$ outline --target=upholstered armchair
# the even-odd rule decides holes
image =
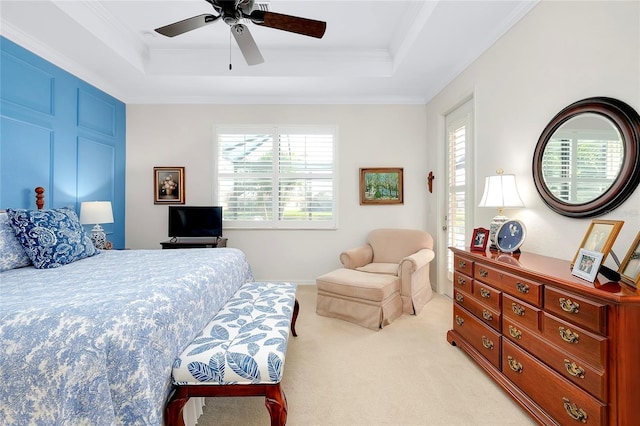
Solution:
[[[433,237],[428,233],[423,231],[410,229],[376,229],[369,233],[365,245],[342,252],[339,259],[345,268],[358,270],[364,272],[398,276],[400,280],[400,293],[404,313],[413,314],[418,314],[432,296],[432,290],[429,277],[429,266],[435,255],[433,248]]]

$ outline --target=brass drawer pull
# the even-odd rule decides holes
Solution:
[[[561,307],[563,311],[574,314],[578,314],[580,305],[576,302],[571,301],[570,299],[560,298],[559,297],[559,302]]]
[[[489,291],[484,288],[481,288],[480,291],[481,297],[486,298],[490,298],[491,294]]]
[[[559,332],[562,339],[567,342],[577,344],[579,340],[579,334],[573,332],[569,329],[565,329],[564,327],[559,327]]]
[[[564,362],[566,370],[571,376],[577,377],[583,379],[584,379],[585,375],[585,371],[583,368],[576,365],[575,362],[572,362],[567,359],[564,359]]]
[[[510,356],[508,356],[508,362],[509,366],[513,371],[517,373],[521,373],[523,369],[522,364]]]
[[[464,278],[460,277],[458,277],[457,280],[458,285],[465,285],[466,281]]]
[[[493,316],[492,316],[491,312],[487,311],[488,310],[483,310],[482,315],[484,319],[488,321],[492,321],[493,320]]]
[[[488,271],[485,270],[481,268],[479,270],[479,275],[484,278],[486,278],[488,275]]]
[[[460,303],[464,302],[464,296],[462,294],[458,293],[456,293],[456,301],[460,302]]]
[[[516,315],[520,316],[524,316],[525,314],[525,308],[522,306],[518,304],[514,303],[512,303],[512,310]]]
[[[456,323],[460,326],[463,326],[464,324],[464,319],[461,317],[457,315],[456,314],[455,319]]]
[[[565,397],[562,398],[564,407],[568,415],[573,419],[580,422],[585,423],[588,417],[587,413],[582,409],[577,407],[576,403],[571,403],[569,399]]]
[[[513,338],[517,339],[521,339],[522,335],[521,331],[514,327],[510,325],[509,326],[509,333]]]
[[[486,336],[482,336],[482,343],[484,347],[490,350],[492,350],[494,346],[493,342],[488,338]]]
[[[525,284],[518,282],[517,281],[516,286],[517,290],[521,293],[524,294],[528,294],[529,290],[529,286]]]
[[[459,268],[466,268],[466,262],[462,260],[461,259],[458,263]]]

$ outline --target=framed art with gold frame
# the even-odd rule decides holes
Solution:
[[[360,168],[360,205],[377,204],[403,204],[403,168]]]
[[[599,252],[603,254],[602,263],[606,259],[625,221],[601,220],[592,220],[579,248],[570,264],[574,265],[579,255],[580,249]]]
[[[624,258],[620,265],[618,272],[620,273],[622,281],[637,288],[640,286],[640,233],[639,231],[636,237]]]
[[[185,204],[185,167],[154,167],[153,173],[154,175],[154,204]]]

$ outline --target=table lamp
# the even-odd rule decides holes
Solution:
[[[81,224],[94,224],[96,225],[92,228],[91,239],[95,247],[99,249],[107,249],[107,243],[106,234],[100,224],[114,222],[111,201],[93,201],[91,202],[81,202],[80,221]]]
[[[502,169],[498,169],[496,175],[486,177],[484,191],[479,207],[497,207],[498,213],[492,220],[490,224],[490,233],[489,237],[491,245],[490,249],[497,249],[495,239],[497,231],[501,224],[507,221],[507,217],[503,215],[503,209],[510,207],[525,207],[520,197],[517,189],[515,175],[511,174],[504,174]]]

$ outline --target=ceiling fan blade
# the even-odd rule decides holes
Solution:
[[[242,24],[237,24],[232,26],[231,27],[231,31],[248,65],[255,65],[265,62],[248,28]]]
[[[260,10],[255,10],[247,17],[255,24],[277,29],[317,38],[322,38],[326,29],[326,22],[293,16]]]
[[[221,16],[206,14],[199,15],[155,29],[158,33],[168,37],[173,37],[196,29],[214,22]]]

